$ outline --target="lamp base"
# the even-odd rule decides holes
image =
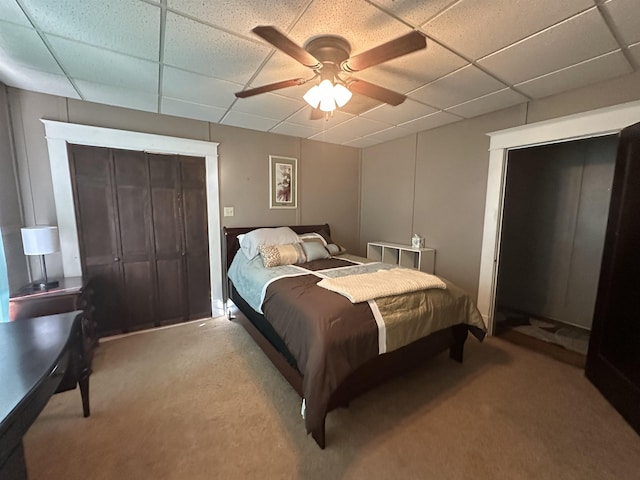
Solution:
[[[45,280],[43,279],[32,283],[32,286],[31,284],[33,290],[47,290],[58,287],[59,285],[59,281],[55,280],[50,280],[45,282]]]

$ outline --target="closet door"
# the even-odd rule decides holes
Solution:
[[[121,332],[125,328],[124,317],[121,310],[122,298],[120,264],[114,259],[119,258],[118,238],[116,225],[117,211],[112,181],[112,166],[109,149],[105,148],[69,145],[70,168],[74,192],[75,205],[81,260],[84,275],[95,277],[95,291],[94,304],[99,333],[103,335]]]
[[[183,232],[183,244],[185,248],[182,253],[185,258],[186,266],[189,318],[193,319],[211,316],[211,301],[208,234],[207,221],[206,174],[205,161],[201,158],[188,157],[180,156],[180,163],[182,194],[181,201],[184,225]]]
[[[639,434],[640,432],[640,247],[640,141],[640,123],[624,129],[621,133],[616,163],[600,279],[585,374]]]
[[[118,212],[118,220],[115,225],[119,240],[119,251],[114,260],[119,266],[121,274],[123,307],[126,320],[126,331],[154,325],[154,314],[155,292],[153,287],[156,281],[152,265],[154,259],[153,250],[149,178],[146,153],[113,149],[112,153],[114,166],[114,183]]]
[[[187,319],[188,314],[185,267],[186,263],[183,255],[184,247],[181,207],[180,165],[176,156],[149,154],[149,163],[151,184],[153,233],[155,253],[155,267],[157,278],[157,304],[156,315],[160,324],[175,323]]]

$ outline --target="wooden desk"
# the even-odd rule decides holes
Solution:
[[[84,364],[81,333],[81,324],[82,312],[75,311],[55,315],[24,319],[14,322],[0,323],[0,405],[0,479],[22,480],[27,478],[22,438],[67,374],[77,379],[81,377]],[[85,380],[88,389],[88,374]]]

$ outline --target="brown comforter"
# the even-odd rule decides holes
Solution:
[[[352,304],[347,298],[316,285],[321,278],[312,274],[294,277],[282,278],[271,283],[267,289],[262,308],[265,317],[284,341],[297,362],[298,367],[303,376],[303,391],[306,404],[305,426],[309,433],[322,427],[332,392],[356,369],[379,354],[378,327],[368,302]],[[446,280],[447,290],[438,289],[415,292],[401,296],[391,297],[375,300],[381,309],[391,315],[404,309],[420,311],[421,328],[426,334],[461,323],[468,324],[471,332],[481,341],[484,336],[484,326],[479,313],[470,298],[462,290]],[[353,265],[349,262],[334,258],[303,264],[304,269],[315,270]],[[433,328],[424,328],[425,323]]]

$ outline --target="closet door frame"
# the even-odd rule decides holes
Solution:
[[[45,129],[49,155],[58,225],[60,236],[64,276],[81,276],[81,266],[73,196],[67,148],[67,143],[158,153],[205,157],[209,262],[209,272],[211,283],[211,304],[213,316],[223,315],[225,311],[223,290],[221,237],[218,162],[218,143],[130,131],[62,122],[42,119]]]

